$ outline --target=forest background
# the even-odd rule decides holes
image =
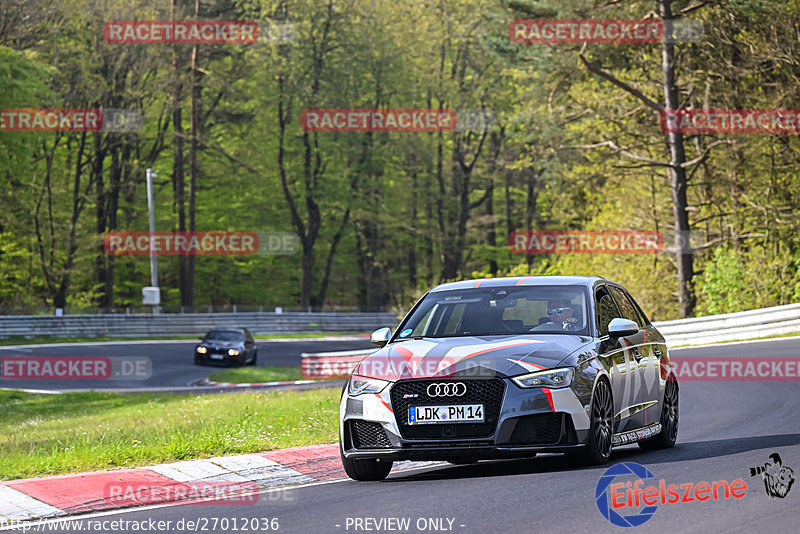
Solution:
[[[147,256],[110,256],[103,250],[103,235],[110,231],[144,231],[148,228],[145,169],[154,168],[157,231],[293,231],[300,237],[301,251],[291,256],[159,256],[162,303],[167,309],[245,309],[406,310],[428,288],[442,281],[473,277],[538,274],[588,274],[606,276],[626,285],[654,320],[722,313],[800,301],[800,246],[798,242],[800,141],[796,134],[667,134],[660,129],[658,106],[670,109],[800,109],[800,2],[759,0],[680,1],[468,0],[170,0],[3,0],[0,10],[0,108],[110,108],[135,110],[143,115],[142,129],[128,133],[0,133],[0,313],[52,313],[57,306],[71,313],[141,307],[141,288],[150,284]],[[672,19],[702,22],[702,37],[691,43],[526,44],[510,42],[507,24],[516,19]],[[497,118],[492,127],[441,133],[326,133],[301,130],[300,115],[305,108],[482,108]],[[107,20],[254,20],[276,29],[269,38],[249,45],[108,44],[102,34]],[[515,230],[658,230],[667,237],[665,252],[648,255],[620,254],[518,255],[508,250],[508,235]],[[674,234],[692,232],[691,254],[669,252]]]

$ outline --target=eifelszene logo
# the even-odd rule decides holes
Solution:
[[[761,466],[750,468],[750,477],[759,476],[764,483],[767,495],[773,498],[785,498],[789,491],[795,479],[794,471],[790,467],[782,465],[781,455],[776,452],[769,456],[770,461]]]
[[[742,499],[747,493],[747,483],[740,478],[730,483],[724,480],[711,483],[705,482],[677,484],[667,484],[663,478],[658,480],[658,485],[644,486],[645,480],[652,479],[656,483],[654,474],[644,466],[631,462],[623,462],[609,468],[601,477],[596,487],[595,498],[600,513],[614,525],[625,527],[638,526],[648,521],[655,514],[659,504],[689,503],[697,501],[731,499]],[[624,482],[614,482],[619,477],[629,478]],[[634,511],[624,516],[623,512]]]

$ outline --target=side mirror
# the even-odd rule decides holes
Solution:
[[[391,337],[391,329],[387,327],[383,327],[373,332],[370,337],[370,342],[375,345],[382,347],[386,345]]]
[[[638,324],[630,320],[618,317],[611,320],[608,329],[610,337],[623,337],[636,334],[639,330]]]

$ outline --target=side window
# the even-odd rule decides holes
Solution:
[[[608,326],[611,320],[619,315],[614,303],[607,289],[603,287],[596,292],[597,325],[600,336],[604,336],[608,334]]]
[[[613,294],[615,300],[618,305],[623,318],[636,322],[641,327],[645,325],[643,321],[636,309],[624,292],[620,289],[610,285],[610,289]]]
[[[649,320],[643,311],[641,307],[630,294],[626,291],[624,291],[625,294],[629,299],[633,305],[641,319],[640,325],[644,326],[650,324]]]

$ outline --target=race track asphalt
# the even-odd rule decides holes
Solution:
[[[224,367],[217,365],[196,366],[193,362],[193,349],[197,341],[175,341],[102,342],[98,343],[42,345],[30,347],[0,347],[0,358],[14,356],[71,356],[146,357],[152,361],[152,375],[145,380],[5,380],[0,377],[0,388],[47,390],[108,389],[133,390],[144,388],[156,388],[172,391],[185,391],[199,381],[208,377],[210,373]],[[301,353],[365,349],[372,347],[367,338],[358,339],[349,337],[345,339],[328,338],[324,339],[257,340],[258,356],[257,366],[295,367],[300,365]]]
[[[287,498],[272,502],[265,498],[250,506],[212,505],[176,505],[113,511],[92,516],[96,520],[140,521],[139,532],[147,532],[147,521],[172,521],[162,532],[269,532],[274,530],[242,528],[262,519],[277,519],[278,532],[303,533],[384,532],[542,533],[667,532],[671,533],[798,532],[800,521],[800,481],[782,498],[769,498],[760,477],[750,477],[749,467],[764,465],[771,453],[780,453],[784,465],[794,469],[795,476],[800,476],[800,381],[749,381],[727,382],[689,381],[680,385],[680,427],[677,445],[672,449],[646,452],[631,444],[615,449],[607,466],[576,469],[560,455],[543,455],[531,460],[496,461],[464,466],[441,465],[393,474],[384,482],[339,481],[293,488]],[[743,498],[659,504],[654,514],[643,525],[626,529],[612,524],[601,514],[595,501],[595,489],[603,473],[613,464],[635,462],[648,468],[657,480],[663,478],[667,485],[742,480],[748,485]],[[683,357],[722,356],[798,356],[800,340],[793,339],[676,350],[671,354]],[[409,529],[375,528],[378,524],[366,518],[378,521],[390,518],[409,519]],[[195,529],[186,528],[186,520],[200,522]],[[382,525],[396,527],[396,522]],[[122,529],[114,532],[135,532]]]

